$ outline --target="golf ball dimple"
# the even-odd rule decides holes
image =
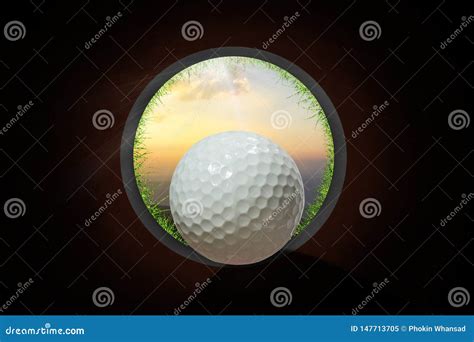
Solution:
[[[198,253],[213,261],[226,264],[252,264],[267,258],[279,251],[290,239],[301,218],[304,207],[304,190],[301,175],[293,159],[280,147],[268,139],[255,133],[242,131],[230,131],[209,136],[193,145],[178,163],[171,180],[169,197],[172,216],[176,226],[185,241]]]

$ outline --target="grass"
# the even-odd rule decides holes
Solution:
[[[302,218],[294,234],[296,236],[307,228],[319,211],[328,193],[333,176],[334,168],[334,148],[331,130],[326,117],[319,103],[312,93],[305,85],[284,69],[270,63],[257,59],[245,57],[223,57],[240,66],[247,65],[260,65],[265,68],[275,71],[280,77],[280,81],[285,82],[295,88],[295,93],[290,96],[298,96],[298,103],[310,113],[308,119],[313,121],[315,125],[320,125],[325,133],[327,162],[323,172],[321,184],[314,190],[316,194],[315,200],[306,207]],[[175,82],[184,78],[190,78],[192,73],[202,70],[209,63],[213,63],[211,59],[196,64],[175,75],[160,88],[150,101],[143,114],[137,129],[134,145],[134,169],[138,188],[145,205],[151,214],[160,226],[177,240],[186,244],[175,226],[169,211],[160,207],[160,203],[168,197],[163,198],[159,201],[155,201],[153,192],[146,179],[142,166],[148,155],[145,145],[146,138],[145,133],[146,123],[150,120],[154,108],[161,103],[161,98],[168,93]]]
[[[158,224],[177,240],[185,244],[187,244],[178,231],[169,213],[166,209],[160,208],[161,202],[154,201],[154,194],[146,180],[145,176],[142,169],[143,164],[147,158],[148,152],[145,147],[145,142],[146,138],[145,133],[146,122],[150,119],[151,112],[148,105],[141,119],[137,129],[134,144],[134,152],[133,156],[134,160],[134,171],[139,191],[145,205]],[[165,196],[162,201],[166,199]]]
[[[334,168],[333,159],[332,162],[328,162],[323,173],[322,180],[320,186],[315,190],[317,195],[314,201],[305,208],[304,214],[299,224],[294,233],[294,237],[295,236],[302,232],[311,222],[319,211],[328,193],[332,179],[333,175]]]

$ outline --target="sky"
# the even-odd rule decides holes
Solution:
[[[166,194],[169,186],[169,182],[176,166],[181,158],[193,144],[210,135],[221,132],[233,130],[253,131],[266,137],[278,144],[291,155],[297,164],[303,177],[314,187],[318,181],[326,160],[326,137],[324,131],[314,118],[310,118],[311,113],[301,105],[293,85],[282,78],[276,71],[259,64],[242,63],[231,57],[220,57],[205,62],[198,66],[193,66],[169,88],[168,92],[155,105],[149,104],[151,113],[144,127],[145,138],[144,145],[148,154],[142,170],[146,179],[157,187],[155,194]]]

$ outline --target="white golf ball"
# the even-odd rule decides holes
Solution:
[[[304,207],[304,190],[301,175],[293,159],[280,147],[268,139],[255,133],[242,131],[230,131],[210,136],[198,142],[191,147],[179,162],[172,177],[169,196],[171,212],[176,226],[184,239],[195,251],[211,260],[226,264],[251,264],[265,259],[279,251],[290,239],[301,218]]]

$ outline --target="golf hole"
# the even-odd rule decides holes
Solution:
[[[246,48],[221,48],[199,52],[184,58],[164,70],[149,83],[137,99],[129,115],[122,138],[121,157],[122,174],[130,202],[143,223],[157,239],[182,256],[211,265],[220,265],[195,252],[187,243],[175,224],[170,210],[169,191],[172,175],[180,160],[193,145],[211,135],[229,131],[248,131],[264,136],[283,148],[293,159],[300,171],[304,187],[304,209],[302,217],[295,229],[289,242],[282,248],[282,252],[295,250],[311,238],[323,224],[335,205],[343,184],[345,173],[346,155],[343,132],[336,110],[325,93],[311,77],[289,61],[265,51]]]

